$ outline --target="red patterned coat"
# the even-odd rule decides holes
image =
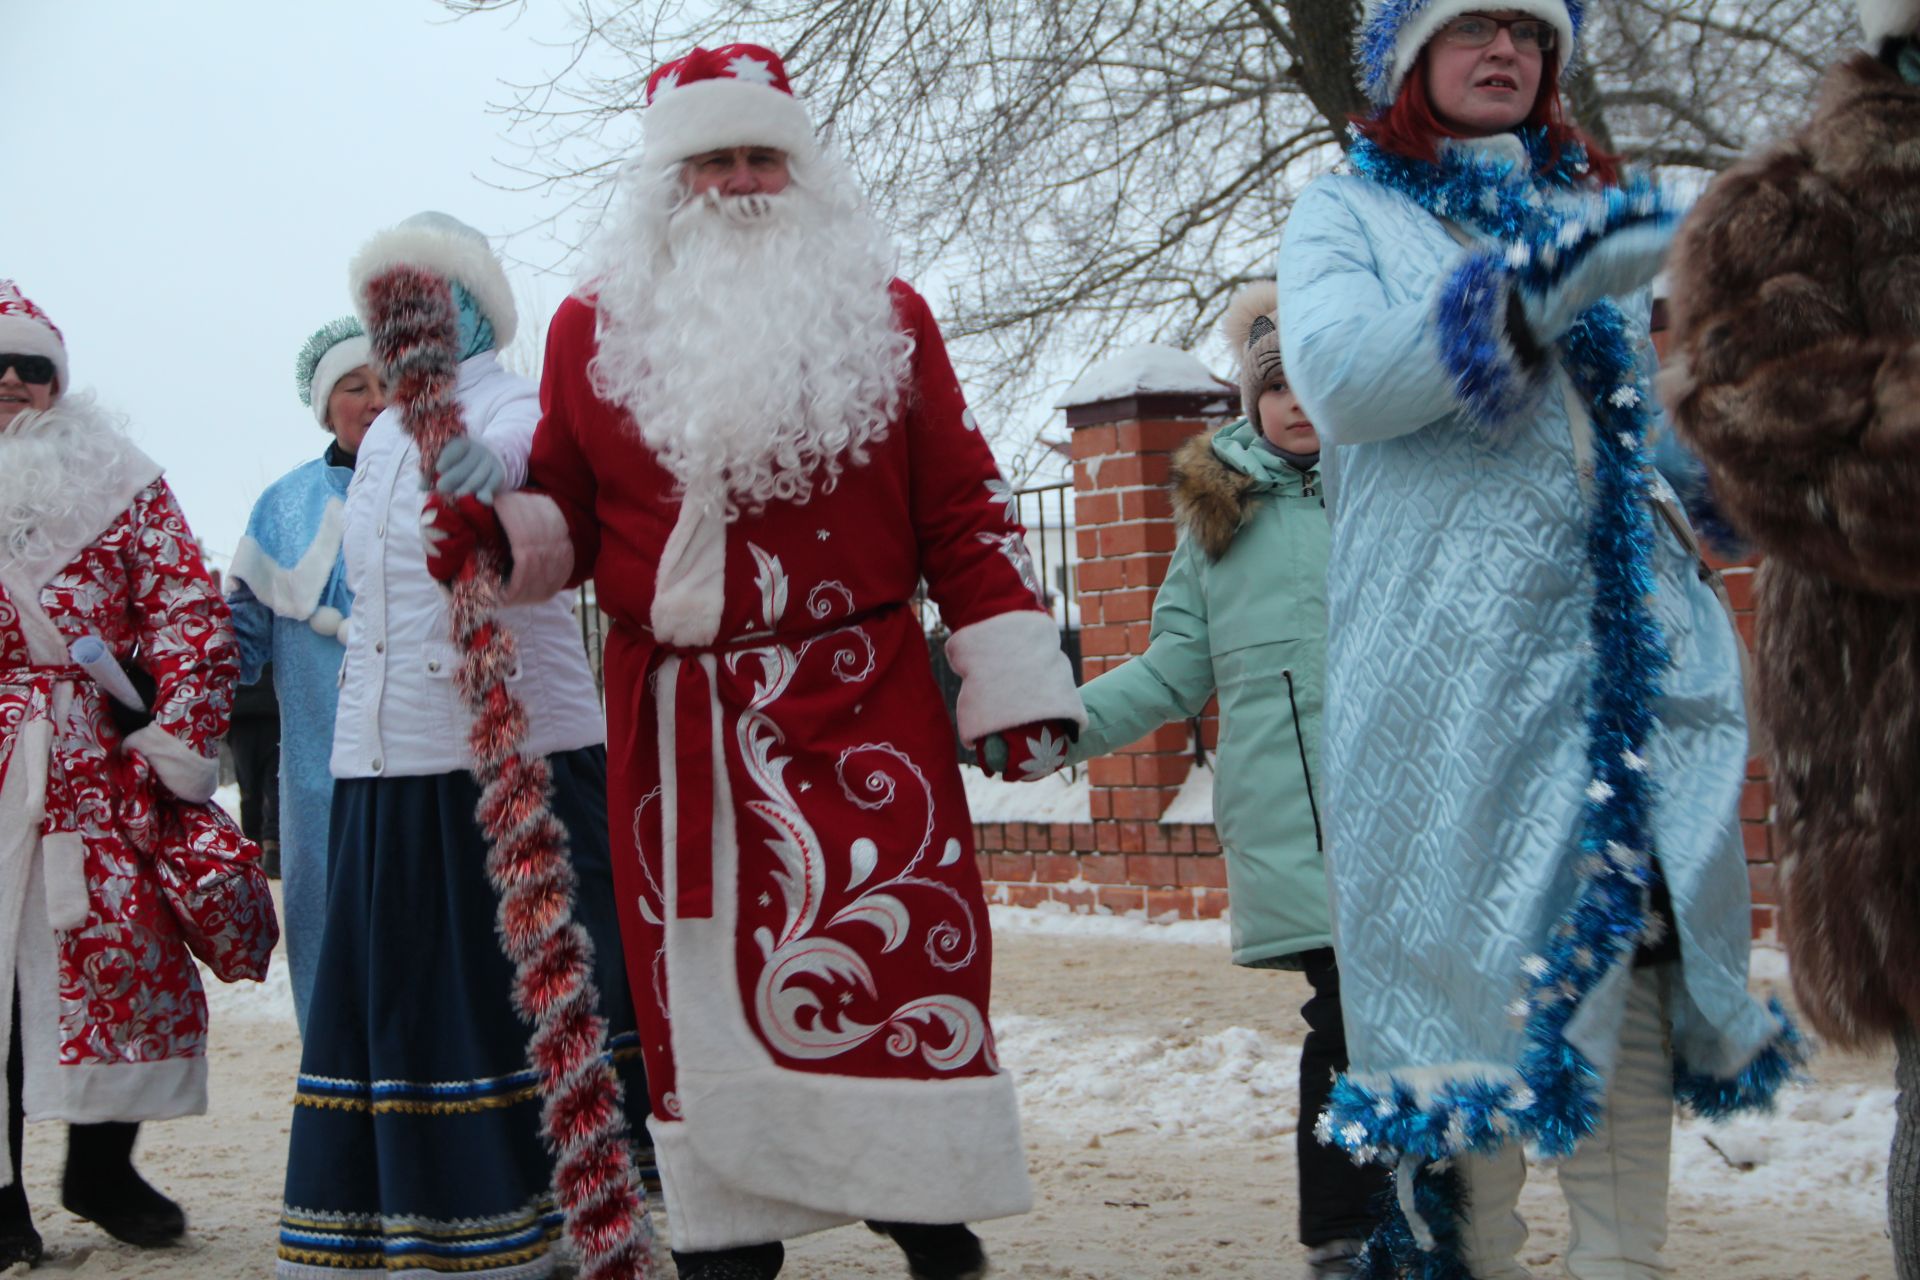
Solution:
[[[216,744],[224,732],[239,658],[228,612],[159,468],[128,444],[92,494],[95,533],[80,547],[55,545],[0,571],[0,922],[0,991],[18,981],[28,1117],[82,1122],[159,1119],[205,1112],[207,1008],[193,961],[152,852],[171,849],[175,873],[186,859],[203,867],[250,859],[255,854],[223,812],[203,804],[217,784]],[[71,664],[70,643],[95,635],[123,662],[139,650],[140,664],[157,682],[153,722],[123,742],[99,687]],[[268,905],[264,919],[213,921],[271,945],[275,926]]]
[[[625,413],[595,396],[585,369],[595,350],[595,311],[577,298],[562,305],[551,327],[530,480],[558,505],[508,525],[565,521],[575,581],[591,576],[613,626],[605,656],[610,761],[609,804],[623,932],[646,1051],[655,1138],[678,1249],[707,1249],[783,1237],[860,1218],[951,1223],[1024,1211],[1030,1201],[1012,1085],[997,1063],[988,1015],[991,943],[952,732],[910,600],[923,576],[952,633],[947,652],[963,679],[959,716],[968,740],[1030,720],[1084,720],[1054,620],[1044,610],[1010,493],[975,427],[925,301],[896,281],[895,312],[915,343],[911,386],[889,434],[829,492],[726,522],[683,505]],[[539,540],[515,537],[517,558]]]

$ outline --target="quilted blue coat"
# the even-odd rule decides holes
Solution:
[[[1522,417],[1496,431],[1470,419],[1441,360],[1434,316],[1443,279],[1467,254],[1442,223],[1407,197],[1357,174],[1322,176],[1295,203],[1277,261],[1284,359],[1294,390],[1323,436],[1333,534],[1329,568],[1324,813],[1353,1080],[1376,1087],[1395,1081],[1423,1096],[1449,1083],[1514,1080],[1524,1032],[1511,1008],[1528,986],[1524,966],[1571,907],[1578,884],[1583,793],[1591,779],[1582,714],[1593,662],[1588,613],[1593,587],[1584,544],[1588,506],[1576,465],[1567,402],[1549,381]],[[1749,753],[1736,637],[1727,615],[1677,536],[1660,528],[1653,606],[1672,654],[1649,760],[1658,791],[1654,843],[1672,891],[1683,959],[1668,991],[1676,1065],[1714,1078],[1738,1075],[1782,1029],[1746,992],[1750,899],[1736,813]],[[1615,1060],[1629,966],[1622,959],[1568,1024],[1567,1037],[1605,1077]],[[1628,315],[1650,366],[1644,299]]]

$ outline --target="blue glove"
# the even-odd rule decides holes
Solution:
[[[452,440],[443,447],[436,464],[434,491],[451,498],[476,497],[481,503],[491,505],[496,492],[506,487],[506,468],[497,455],[483,443],[464,436]]]
[[[1575,267],[1556,283],[1539,292],[1523,286],[1520,292],[1521,309],[1531,335],[1539,346],[1551,345],[1571,328],[1581,313],[1604,298],[1629,296],[1650,283],[1659,272],[1679,225],[1677,217],[1620,228],[1599,239]]]

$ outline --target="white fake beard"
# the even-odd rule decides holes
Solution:
[[[597,395],[628,410],[640,436],[692,500],[719,504],[729,521],[774,501],[806,503],[817,488],[830,493],[845,467],[865,464],[870,446],[883,440],[900,405],[912,354],[912,339],[898,327],[888,286],[893,274],[891,249],[837,165],[816,160],[814,170],[837,199],[794,184],[776,196],[690,198],[667,212],[678,192],[675,173],[628,180],[628,202],[596,246],[592,289],[598,310],[598,353],[589,369]]]
[[[129,444],[120,423],[86,395],[69,395],[42,411],[25,411],[0,430],[0,571],[9,570],[19,563],[41,559],[51,548],[74,546],[98,532],[98,506],[88,498],[92,487],[114,473]]]

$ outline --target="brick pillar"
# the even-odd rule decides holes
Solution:
[[[1071,436],[1077,534],[1077,579],[1084,678],[1090,679],[1146,650],[1155,593],[1164,580],[1177,537],[1168,489],[1172,454],[1188,439],[1238,409],[1238,393],[1218,380],[1191,355],[1164,348],[1137,348],[1090,372],[1063,401]],[[1186,778],[1193,760],[1187,725],[1171,724],[1089,766],[1091,816],[1103,852],[1161,853],[1164,836],[1154,826]]]

